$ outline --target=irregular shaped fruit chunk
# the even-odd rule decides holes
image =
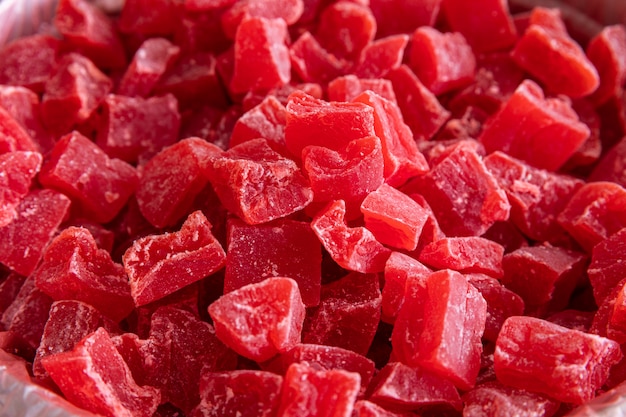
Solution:
[[[228,37],[233,39],[238,28],[245,19],[250,18],[282,19],[287,25],[291,25],[297,22],[303,13],[304,5],[303,0],[245,0],[236,2],[229,1],[233,3],[221,17],[222,28]]]
[[[17,209],[21,201],[28,193],[33,179],[39,170],[41,165],[42,159],[41,154],[34,152],[11,152],[4,154],[0,154],[0,170],[3,174],[0,177],[0,228],[8,225],[17,215]]]
[[[517,31],[505,0],[482,0],[470,4],[462,0],[443,0],[442,6],[446,19],[452,30],[462,33],[474,50],[478,52],[486,52],[504,49],[512,46],[517,40]]]
[[[93,236],[84,228],[70,227],[61,232],[46,248],[41,266],[36,270],[35,277],[37,287],[55,300],[73,300],[82,301],[93,306],[112,319],[117,322],[129,315],[133,306],[128,279],[122,265],[113,262],[109,253],[102,249],[98,248]]]
[[[131,415],[141,417],[150,417],[155,412],[160,400],[159,391],[155,388],[147,386],[141,387],[136,384],[127,365],[113,344],[108,333],[101,327],[79,343],[70,351],[48,356],[41,361],[45,369],[69,401],[92,412],[112,417]]]
[[[90,2],[82,0],[61,0],[58,5],[54,17],[54,25],[63,37],[63,41],[73,50],[82,54],[89,58],[100,68],[122,68],[127,64],[122,43],[111,19],[99,8]]]
[[[318,370],[304,364],[294,363],[288,369],[285,375],[282,390],[278,415],[286,417],[313,417],[319,415],[319,409],[330,415],[341,417],[348,417],[352,415],[353,406],[360,389],[360,378],[358,374],[341,370]]]
[[[188,138],[179,141],[173,145],[164,149],[148,161],[142,168],[138,186],[135,194],[140,211],[151,224],[160,228],[173,225],[180,221],[189,211],[194,200],[209,182],[206,172],[206,166],[211,157],[219,155],[222,151],[216,146],[199,138]]]
[[[375,135],[374,126],[374,109],[362,103],[354,103],[328,102],[320,100],[301,92],[296,92],[290,95],[286,108],[287,113],[285,137],[288,150],[299,160],[303,148],[310,145],[323,146],[335,150],[340,150],[353,140]]]
[[[207,170],[211,182],[224,207],[237,215],[248,224],[259,224],[290,215],[303,208],[311,202],[313,197],[311,189],[295,162],[282,156],[270,148],[265,139],[257,139],[248,141],[234,147],[213,159],[208,165]]]
[[[180,52],[180,48],[164,38],[149,38],[144,41],[134,54],[133,58],[121,79],[117,90],[117,94],[133,97],[147,97],[161,78],[179,56]]]
[[[208,311],[214,322],[216,334],[220,340],[240,355],[259,362],[267,360],[279,353],[287,351],[300,341],[305,312],[305,308],[296,282],[290,278],[278,277],[271,277],[259,283],[250,284],[224,295],[209,306]]]
[[[410,57],[410,64],[412,69],[426,87],[436,95],[442,94],[467,85],[473,80],[476,68],[476,60],[473,53],[464,36],[458,32],[448,33],[443,33],[434,28],[426,27],[420,27],[413,33]]]
[[[530,24],[511,53],[512,57],[519,66],[544,83],[549,91],[559,94],[564,94],[574,98],[583,97],[595,91],[599,85],[599,78],[597,70],[589,60],[580,46],[568,35],[558,9],[548,9],[537,7],[531,12]],[[546,14],[551,15],[546,19],[542,16]]]
[[[409,256],[399,252],[393,252],[386,262],[384,273],[384,285],[382,291],[382,315],[381,319],[386,322],[393,323],[404,300],[405,294],[405,288],[409,280],[420,280],[421,283],[432,271],[427,267],[415,259]]]
[[[37,146],[29,134],[19,122],[7,111],[0,105],[0,153],[19,151],[37,151]]]
[[[313,193],[313,203],[322,204],[338,199],[344,199],[346,206],[346,217],[350,219],[360,216],[359,208],[364,198],[383,183],[384,161],[381,143],[378,137],[372,136],[351,141],[343,150],[335,151],[323,146],[306,146],[302,152],[302,165],[309,179]]]
[[[504,274],[501,280],[505,286],[519,295],[524,299],[527,314],[538,315],[563,309],[567,304],[572,293],[584,275],[587,258],[585,254],[563,248],[546,245],[520,248],[504,256],[503,262]]]
[[[64,195],[52,190],[35,190],[26,195],[17,208],[17,217],[4,227],[0,227],[0,262],[21,275],[28,276],[35,270],[47,245],[68,213],[71,201]]]
[[[409,40],[409,35],[401,34],[378,39],[367,45],[363,50],[354,72],[359,77],[376,79],[384,76],[390,71],[397,68],[401,65],[405,50]]]
[[[374,338],[380,318],[381,304],[381,297],[379,279],[376,274],[363,274],[352,272],[336,281],[322,287],[320,305],[311,310],[306,320],[303,332],[303,341],[307,343],[334,346],[353,351],[362,355],[366,355]]]
[[[424,0],[417,2],[409,2],[402,0],[370,0],[369,3],[377,22],[377,37],[381,37],[389,35],[409,33],[417,27],[424,26],[433,26],[441,7],[442,0]]]
[[[233,128],[229,146],[233,147],[250,140],[261,138],[266,139],[271,147],[277,152],[281,154],[286,154],[285,134],[286,116],[286,110],[282,103],[274,96],[268,95],[262,102],[242,115],[237,121]]]
[[[590,264],[587,271],[593,290],[595,300],[600,306],[606,298],[620,281],[626,276],[626,267],[622,261],[626,255],[626,228],[623,228],[606,239],[597,244],[593,249]]]
[[[331,101],[345,101],[349,102],[353,100],[364,92],[369,90],[390,101],[396,102],[396,98],[391,81],[379,78],[359,78],[354,75],[350,74],[345,76],[337,77],[328,83],[328,96]]]
[[[508,415],[529,415],[550,417],[558,412],[560,403],[543,395],[520,389],[513,388],[494,381],[492,382],[487,382],[476,387],[463,396],[464,405],[463,414],[464,417],[494,417]]]
[[[280,220],[262,225],[249,225],[236,219],[230,219],[228,225],[228,254],[224,279],[224,293],[228,293],[248,284],[256,283],[272,276],[284,276],[292,278],[296,281],[304,304],[309,307],[319,304],[321,284],[321,265],[322,261],[321,250],[321,245],[311,229],[309,223],[290,220]]]
[[[278,410],[283,377],[269,372],[249,370],[237,370],[223,373],[213,372],[206,372],[202,374],[200,382],[200,404],[191,412],[191,417],[203,417],[221,415],[230,415],[244,417],[274,417]]]
[[[583,185],[583,180],[538,169],[509,156],[502,152],[496,151],[485,158],[484,163],[506,193],[511,206],[511,221],[529,238],[539,241],[547,241],[563,235],[564,230],[557,221],[557,217],[568,204],[575,192]]]
[[[235,55],[234,72],[229,88],[236,93],[246,92],[250,90],[266,90],[286,84],[290,81],[291,69],[289,50],[285,43],[288,37],[287,29],[284,19],[269,19],[255,17],[244,19],[238,27],[235,42]]]
[[[63,192],[76,202],[85,215],[99,222],[105,223],[113,219],[120,211],[134,192],[138,181],[138,175],[132,166],[118,159],[111,159],[96,145],[78,132],[75,131],[59,139],[42,167],[39,179],[43,185]]]
[[[404,123],[401,111],[396,104],[370,91],[365,91],[354,99],[354,102],[360,102],[366,104],[374,109],[374,127],[376,135],[381,139],[385,161],[384,179],[389,185],[398,186],[414,176],[420,175],[428,171],[428,165],[424,157],[418,149],[416,142],[408,126]]]
[[[33,35],[18,39],[3,47],[0,51],[0,84],[7,85],[23,86],[31,89],[38,93],[43,91],[46,83],[53,73],[57,62],[57,55],[60,45],[60,41],[52,36],[44,35]]]
[[[220,244],[211,233],[211,225],[202,212],[197,211],[190,214],[178,232],[149,236],[136,240],[123,256],[123,262],[130,281],[130,291],[136,306],[145,305],[168,295],[219,270],[226,263],[226,255]]]
[[[475,151],[465,147],[456,147],[450,154],[432,168],[428,173],[409,182],[406,186],[405,193],[416,191],[425,198],[435,214],[441,228],[446,235],[461,236],[482,235],[494,222],[508,219],[510,206],[503,189],[499,187],[493,175],[488,171],[479,155]]]
[[[102,118],[97,133],[97,144],[111,157],[120,159],[130,163],[144,162],[167,146],[173,145],[178,139],[180,124],[180,117],[177,100],[170,94],[146,99],[139,97],[127,97],[119,95],[108,95],[104,101]]]
[[[571,197],[567,205],[558,217],[559,224],[584,248],[589,252],[600,242],[626,226],[626,189],[612,182],[592,182],[584,185]]]
[[[589,98],[594,104],[599,105],[603,104],[612,96],[618,94],[619,87],[623,85],[626,80],[626,30],[623,25],[615,25],[606,27],[591,40],[587,46],[586,53],[589,59],[598,71],[600,79],[600,84],[598,88]]]
[[[488,239],[475,236],[468,237],[447,237],[430,243],[423,248],[419,255],[419,261],[431,267],[438,269],[450,269],[465,273],[469,273],[473,272],[482,273],[498,278],[502,276],[503,272],[502,265],[502,258],[504,254],[504,248],[499,244]]]
[[[383,184],[379,188],[367,195],[361,206],[366,228],[371,231],[379,242],[394,247],[410,251],[414,250],[417,246],[421,232],[428,218],[428,214],[421,206],[408,196],[387,184]]]
[[[593,398],[597,389],[601,387],[607,379],[611,366],[617,363],[622,357],[619,344],[611,340],[602,337],[568,329],[537,318],[517,316],[506,320],[498,337],[494,357],[494,366],[498,380],[507,385],[543,394],[563,402],[580,404]]]
[[[111,328],[112,324],[96,309],[90,305],[79,301],[71,300],[63,300],[52,303],[40,343],[37,349],[35,358],[33,362],[33,373],[35,377],[43,379],[49,377],[41,362],[44,357],[73,349],[77,343],[101,327]]]
[[[571,157],[590,134],[589,128],[579,120],[578,116],[567,101],[557,98],[545,98],[542,90],[537,84],[530,80],[525,80],[518,87],[515,92],[493,117],[488,120],[479,139],[489,153],[499,150],[524,161],[538,168],[542,168],[550,171],[556,171]]]
[[[44,125],[57,136],[65,135],[75,126],[88,120],[89,118],[113,87],[113,82],[92,63],[87,57],[74,53],[70,53],[61,58],[56,70],[48,80],[45,87],[41,108]]]
[[[382,368],[376,377],[369,400],[388,409],[398,412],[416,410],[429,410],[435,412],[440,411],[460,410],[462,406],[461,399],[458,392],[450,381],[442,378],[420,368],[410,367],[399,362],[391,362]]]
[[[324,85],[347,72],[349,68],[348,62],[333,55],[323,48],[317,40],[310,32],[305,31],[297,40],[291,44],[289,49],[292,67],[296,74],[303,80],[307,82],[316,82]]]
[[[391,251],[378,242],[372,233],[364,227],[349,227],[345,222],[346,206],[344,200],[337,200],[330,203],[316,215],[312,222],[311,226],[319,239],[334,260],[345,269],[364,273],[381,272],[387,259],[390,255]]]

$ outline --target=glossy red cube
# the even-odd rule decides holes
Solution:
[[[483,273],[498,278],[503,275],[502,260],[504,253],[504,247],[497,243],[485,238],[474,236],[468,237],[447,237],[430,243],[423,248],[419,255],[419,261],[435,269],[450,269],[465,273]]]
[[[57,63],[60,42],[57,38],[47,35],[32,35],[17,39],[3,47],[0,51],[0,84],[4,85],[21,86],[29,88],[38,93],[43,92],[47,80],[51,77],[55,70]]]
[[[41,154],[34,152],[26,152],[19,151],[0,154],[0,170],[3,174],[0,178],[0,227],[6,226],[14,220],[18,215],[17,210],[21,201],[28,193],[34,178],[37,174],[41,166],[42,158]]]

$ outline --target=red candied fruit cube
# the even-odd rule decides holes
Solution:
[[[593,169],[588,178],[588,181],[595,182],[614,182],[626,188],[626,170],[623,169],[626,163],[626,137],[625,137],[607,151]]]
[[[286,113],[286,107],[274,96],[268,95],[262,102],[253,108],[245,112],[236,122],[232,130],[229,146],[233,147],[252,139],[262,138],[266,139],[271,148],[280,154],[287,155],[285,139]]]
[[[250,370],[237,370],[229,372],[204,372],[201,377],[200,384],[200,404],[191,412],[190,417],[204,417],[212,415],[230,415],[242,417],[271,417],[276,415],[280,402],[281,387],[284,377],[269,372]]]
[[[606,324],[606,334],[605,336],[621,344],[626,343],[626,328],[625,324],[626,314],[626,284],[623,280],[618,283],[609,296],[605,298],[604,305],[608,302],[612,304],[612,308]],[[600,317],[594,320],[595,328],[599,327]],[[597,316],[602,316],[602,312],[595,315]],[[613,293],[616,296],[613,298]]]
[[[291,64],[296,74],[303,80],[307,82],[315,82],[323,85],[347,72],[349,67],[348,62],[335,56],[323,48],[317,40],[311,33],[307,31],[302,34],[296,41],[291,44],[289,48]]]
[[[610,368],[622,358],[619,344],[606,338],[565,328],[538,318],[517,316],[506,320],[498,337],[494,357],[494,364],[496,375],[499,381],[506,385],[546,395],[559,401],[576,404],[581,404],[591,399],[607,379]]]
[[[418,2],[409,2],[402,0],[369,0],[370,6],[377,23],[377,37],[380,38],[389,35],[411,33],[416,27],[425,26],[433,26],[440,11],[442,0],[422,0]]]
[[[569,102],[561,98],[545,98],[542,90],[537,84],[530,80],[524,80],[515,92],[502,106],[499,111],[488,120],[479,139],[489,153],[499,150],[505,152],[511,156],[522,160],[536,167],[552,171],[558,170],[576,151],[580,146],[590,136],[590,130],[578,117],[574,110],[570,106]]]
[[[282,156],[270,148],[265,139],[255,139],[243,143],[230,149],[222,154],[213,158],[208,165],[207,169],[209,178],[223,206],[249,224],[259,224],[287,216],[296,212],[308,205],[312,201],[313,195],[308,183],[295,162]]]
[[[301,16],[304,10],[304,2],[301,0],[245,0],[234,3],[222,16],[221,21],[223,30],[229,38],[234,39],[237,31],[243,21],[248,18],[282,19],[287,25],[291,25],[297,22]]]
[[[152,90],[152,96],[162,96],[169,93],[175,96],[181,109],[193,108],[199,104],[222,107],[226,104],[225,92],[217,72],[217,62],[215,56],[208,52],[196,52],[182,57],[162,76]]]
[[[0,228],[0,262],[12,270],[24,276],[30,275],[36,268],[46,247],[58,228],[69,212],[70,200],[64,195],[55,191],[47,190],[35,190],[26,195],[17,208],[17,215],[12,222]]]
[[[86,56],[100,68],[123,68],[127,63],[123,46],[113,22],[100,8],[85,0],[61,0],[58,5],[54,17],[54,25],[63,37],[63,41],[69,48]]]
[[[277,354],[289,350],[300,342],[305,310],[297,284],[293,279],[281,277],[270,277],[258,283],[249,284],[222,296],[210,305],[208,310],[215,326],[215,333],[222,342],[244,357],[260,362],[268,360]]]
[[[380,370],[372,384],[370,392],[369,401],[396,412],[426,410],[434,412],[460,411],[463,406],[458,392],[449,380],[440,377],[421,368],[407,366],[399,362],[390,362]]]
[[[361,208],[364,217],[365,227],[372,232],[378,241],[389,246],[410,251],[414,250],[417,246],[421,232],[428,218],[428,212],[410,197],[398,190],[386,184],[382,184],[379,188],[367,195],[363,201]]]
[[[591,262],[587,270],[596,303],[600,306],[615,287],[626,275],[626,268],[622,261],[626,255],[626,228],[623,228],[618,231],[594,246],[591,257]]]
[[[118,159],[111,159],[95,144],[79,133],[75,131],[63,137],[58,141],[42,166],[39,180],[44,186],[61,191],[73,199],[84,213],[98,222],[106,223],[114,218],[121,210],[135,190],[138,180],[138,175],[132,166]]]
[[[382,291],[382,301],[381,306],[382,312],[381,319],[386,322],[393,323],[404,300],[405,292],[405,288],[408,280],[419,280],[423,281],[432,271],[427,267],[415,259],[405,254],[398,252],[393,252],[387,261],[384,271],[384,285]]]
[[[211,233],[211,225],[201,211],[197,211],[190,214],[179,231],[160,235],[152,235],[136,240],[123,256],[123,263],[130,282],[130,291],[136,306],[141,306],[162,298],[188,285],[214,273],[225,265],[226,255],[220,244]]]
[[[287,369],[283,382],[278,415],[285,417],[313,417],[318,415],[319,409],[330,415],[338,417],[351,417],[354,404],[360,389],[360,379],[359,374],[340,370],[319,370],[304,364],[294,363]]]
[[[45,326],[53,300],[36,287],[34,278],[28,277],[24,282],[12,303],[5,309],[0,321],[4,329],[18,339],[10,343],[26,349],[30,361],[34,356],[35,351],[40,343]]]
[[[462,33],[474,50],[478,52],[489,52],[509,48],[517,42],[517,32],[508,8],[507,0],[481,0],[471,4],[461,0],[443,0],[442,8],[446,19],[452,30]]]
[[[333,150],[339,150],[344,148],[353,140],[375,135],[374,124],[374,110],[371,106],[361,103],[328,102],[320,100],[301,92],[294,92],[290,97],[286,106],[287,112],[285,135],[287,147],[291,154],[300,159],[302,151],[305,147],[310,145],[323,146]]]
[[[421,251],[418,258],[420,262],[437,269],[450,269],[465,273],[483,273],[496,278],[500,278],[503,273],[502,264],[502,260],[504,253],[504,247],[496,242],[477,236],[470,236],[468,237],[446,237],[427,244]]]
[[[369,90],[392,102],[396,102],[395,94],[393,90],[393,86],[389,80],[377,78],[359,78],[352,74],[339,77],[332,80],[328,85],[327,89],[328,96],[330,101],[339,101],[350,102],[367,90]]]
[[[436,96],[465,86],[473,81],[476,68],[476,60],[471,48],[467,43],[463,35],[457,32],[449,33],[443,33],[431,27],[419,27],[413,34],[409,58],[410,66],[423,84]]]
[[[43,366],[68,400],[74,404],[89,411],[111,417],[126,415],[132,415],[144,417],[152,416],[156,410],[160,400],[159,391],[155,388],[147,386],[140,387],[136,384],[127,365],[116,349],[109,335],[104,328],[100,328],[77,344],[72,350],[48,356],[42,360]]]
[[[157,97],[152,97],[145,99],[141,97],[129,97],[118,95],[108,95],[104,101],[103,108],[102,120],[97,133],[97,143],[109,156],[123,160],[130,163],[144,162],[167,146],[173,145],[178,139],[179,131],[181,123],[177,100],[170,94]]]
[[[610,97],[618,94],[620,88],[626,80],[626,28],[622,25],[613,25],[602,28],[602,31],[592,38],[587,47],[586,52],[589,59],[598,71],[600,79],[600,84],[598,88],[589,98],[595,105],[600,105],[606,102]]]
[[[6,277],[4,277],[0,283],[0,317],[15,300],[20,290],[26,279],[26,278],[14,272],[10,272]]]
[[[320,304],[311,310],[304,324],[302,339],[304,343],[334,346],[349,350],[362,355],[366,355],[374,339],[380,318],[381,304],[381,297],[379,279],[376,274],[361,274],[354,271],[337,280],[322,287]]]
[[[74,53],[70,53],[61,58],[55,72],[49,78],[46,84],[41,106],[42,118],[45,126],[57,137],[67,133],[76,125],[87,121],[113,87],[113,82],[92,63],[87,57]]]
[[[431,139],[440,129],[450,117],[450,112],[445,109],[437,99],[435,95],[427,89],[424,85],[408,66],[402,64],[400,67],[389,72],[386,77],[392,81],[393,86],[397,99],[397,103],[401,110],[405,121],[412,131],[416,141],[427,140]]]
[[[591,182],[580,187],[557,218],[560,225],[585,249],[590,253],[595,245],[626,226],[626,189],[617,184],[610,182]]]
[[[281,220],[261,225],[249,225],[237,219],[229,219],[227,232],[228,242],[226,265],[224,280],[224,293],[228,293],[248,284],[257,283],[268,277],[277,276],[290,277],[296,281],[304,304],[308,307],[319,304],[322,274],[321,267],[322,258],[320,242],[312,231],[308,222],[302,222],[291,220]]]
[[[423,289],[419,291],[423,299],[413,297],[406,299],[400,308],[392,336],[392,342],[395,352],[397,347],[401,361],[412,366],[420,366],[427,370],[448,380],[461,389],[466,390],[474,385],[479,372],[482,349],[481,340],[485,327],[487,304],[477,289],[471,285],[466,277],[455,271],[445,270],[432,273],[425,280]],[[406,319],[411,316],[420,317],[415,324],[409,324]],[[418,345],[412,345],[413,340]]]
[[[371,43],[374,38],[376,31],[376,21],[369,8],[349,1],[339,1],[324,8],[319,15],[319,23],[315,34],[321,45],[328,51],[334,55],[352,62],[357,61],[361,53],[366,46]]]
[[[365,91],[353,100],[357,103],[363,103],[374,108],[374,129],[376,134],[381,140],[385,162],[384,176],[387,183],[394,186],[402,185],[409,178],[425,173],[429,167],[423,155],[419,151],[415,140],[408,125],[404,123],[400,108],[394,103],[370,91]]]
[[[242,106],[243,110],[247,111],[251,109],[262,102],[266,97],[271,96],[275,98],[284,106],[287,104],[290,94],[296,91],[302,91],[309,95],[319,99],[323,97],[322,85],[315,83],[309,83],[305,82],[301,83],[292,83],[294,82],[272,89],[266,92],[260,92],[250,91],[243,97]]]
[[[28,193],[32,183],[33,178],[37,175],[41,166],[42,158],[41,154],[34,152],[27,152],[17,151],[3,154],[0,154],[0,170],[3,174],[0,177],[0,227],[6,226],[18,216],[17,209],[21,201]]]
[[[524,299],[526,314],[539,315],[544,313],[562,310],[568,303],[570,297],[584,273],[587,263],[587,258],[585,254],[561,247],[555,246],[544,245],[520,248],[504,256],[503,261],[504,274],[500,281],[508,288],[513,291]]]
[[[234,369],[234,357],[233,352],[227,349],[216,337],[216,332],[210,324],[199,319],[193,313],[171,306],[165,306],[157,309],[152,316],[150,334],[147,343],[141,353],[144,355],[144,371],[147,378],[146,385],[153,385],[161,389],[162,402],[168,402],[181,409],[187,416],[200,401],[200,386],[203,373]]]
[[[464,402],[463,417],[493,417],[509,415],[528,415],[550,417],[556,414],[559,409],[560,403],[543,395],[504,385],[496,381],[490,381],[476,387],[462,396]]]
[[[108,252],[98,248],[96,242],[86,228],[68,227],[52,240],[44,252],[43,261],[34,276],[38,288],[55,300],[75,300],[84,302],[93,306],[107,316],[117,322],[127,317],[133,308],[133,303],[127,276],[122,265],[114,262]]]
[[[308,146],[304,148],[302,154],[303,166],[311,185],[314,203],[325,203],[336,199],[343,198],[346,206],[346,217],[350,219],[360,216],[359,208],[364,198],[383,183],[383,176],[384,162],[380,140],[375,135],[351,141],[344,149],[337,151],[321,146]]]
[[[121,32],[129,34],[135,34],[147,36],[169,35],[173,32],[177,22],[179,13],[177,2],[173,0],[129,0],[125,2],[120,14],[118,24]]]
[[[455,147],[450,154],[432,168],[428,173],[409,182],[404,190],[408,195],[416,191],[426,199],[433,211],[443,232],[450,236],[479,236],[488,230],[495,222],[507,220],[509,216],[510,205],[506,197],[504,190],[499,187],[496,180],[488,170],[476,151],[466,147]]]
[[[90,305],[79,301],[71,300],[62,300],[52,303],[40,343],[37,349],[35,358],[33,362],[33,374],[36,378],[43,379],[47,378],[48,374],[42,364],[42,359],[47,356],[72,350],[77,343],[101,327],[110,329],[116,326],[111,323],[96,309]]]
[[[242,93],[251,90],[266,90],[286,84],[290,81],[291,67],[288,48],[285,43],[288,38],[287,27],[283,19],[248,18],[242,21],[237,30],[234,48],[235,57],[233,77],[230,83],[230,90],[235,93]]]
[[[563,236],[564,230],[556,220],[559,215],[568,204],[572,196],[584,184],[580,179],[535,168],[500,151],[496,151],[485,158],[484,162],[489,171],[493,174],[501,187],[506,191],[507,197],[511,205],[511,221],[529,238],[539,241],[545,241]]]
[[[553,93],[566,95],[575,98],[583,97],[595,91],[599,85],[599,78],[597,70],[589,60],[582,49],[568,34],[558,9],[548,9],[537,7],[531,12],[530,24],[511,52],[514,61],[522,68],[545,84],[548,90]]]
[[[164,149],[148,161],[142,168],[136,195],[140,211],[151,224],[159,228],[175,225],[189,212],[194,200],[209,182],[205,171],[208,159],[222,152],[218,147],[199,138],[186,138]]]
[[[280,355],[273,361],[268,364],[278,372],[283,375],[292,363],[301,363],[316,369],[325,370],[331,370],[336,369],[360,374],[362,390],[367,387],[375,372],[375,365],[373,361],[364,356],[349,350],[334,346],[301,343],[297,345],[287,352]]]
[[[368,44],[362,51],[359,59],[354,69],[356,76],[363,78],[378,78],[383,77],[390,71],[399,67],[402,63],[405,50],[409,40],[409,36],[405,34],[400,34],[378,39]]]
[[[46,35],[32,35],[17,39],[0,49],[0,84],[4,85],[23,86],[31,89],[37,93],[43,92],[46,83],[54,72],[57,62],[57,55],[60,45],[60,41],[52,36]]]
[[[522,315],[525,307],[523,299],[518,295],[504,286],[495,278],[482,274],[473,274],[466,275],[473,286],[477,288],[487,303],[487,313],[483,338],[491,342],[495,343],[498,334],[504,322],[508,317]]]
[[[18,86],[14,86],[0,85],[0,107],[4,108],[24,129],[30,136],[40,152],[44,154],[50,151],[56,141],[53,135],[44,128],[41,117],[40,104],[39,96],[34,92],[26,88]],[[12,146],[25,146],[16,144]],[[21,139],[15,142],[22,142]]]
[[[119,83],[117,94],[133,97],[147,97],[169,68],[170,69],[180,54],[180,48],[164,38],[149,38],[142,43],[135,53],[132,60],[126,69]]]
[[[334,261],[342,267],[349,270],[364,273],[382,272],[386,261],[392,252],[377,241],[372,232],[362,226],[350,227],[345,223],[346,205],[343,200],[336,200],[331,202],[314,217],[311,226],[319,239]]]
[[[6,110],[0,105],[0,154],[9,152],[20,151],[38,151],[37,146],[29,134],[21,124]]]

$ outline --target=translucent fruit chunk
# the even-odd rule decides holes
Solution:
[[[22,200],[28,193],[33,179],[41,167],[42,157],[39,153],[18,151],[2,154],[0,154],[0,170],[3,174],[0,178],[0,227],[8,225],[17,215],[17,208]]]
[[[506,320],[498,337],[494,357],[494,366],[498,380],[506,385],[546,395],[557,400],[569,403],[580,404],[590,400],[607,379],[610,368],[623,357],[618,343],[599,336],[568,329],[541,319],[531,317],[515,316]]]
[[[99,328],[80,342],[70,351],[48,356],[41,361],[45,369],[69,401],[90,411],[110,417],[128,416],[147,417],[152,416],[160,401],[160,393],[156,388],[145,386],[141,387],[136,384],[127,365],[113,344],[109,335],[103,328]]]
[[[250,359],[260,362],[267,360],[279,353],[284,352],[295,346],[301,339],[301,334],[305,313],[305,308],[300,295],[297,284],[292,278],[272,277],[258,283],[247,285],[224,295],[210,305],[208,309],[210,315],[214,322],[216,334],[221,341],[241,355]]]
[[[211,225],[202,212],[196,211],[188,216],[179,231],[165,234],[148,236],[136,240],[123,256],[123,263],[130,282],[130,291],[136,306],[141,306],[162,298],[192,283],[211,275],[223,267],[226,261],[226,255],[220,244],[211,232]]]

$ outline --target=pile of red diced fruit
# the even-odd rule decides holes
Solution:
[[[558,9],[538,8],[518,14],[503,0],[128,0],[119,14],[108,16],[87,0],[59,0],[52,32],[20,38],[0,49],[0,340],[3,362],[22,357],[32,382],[49,388],[80,408],[106,416],[378,417],[403,416],[561,416],[626,380],[626,184],[626,27],[606,26],[590,39],[573,39]]]

